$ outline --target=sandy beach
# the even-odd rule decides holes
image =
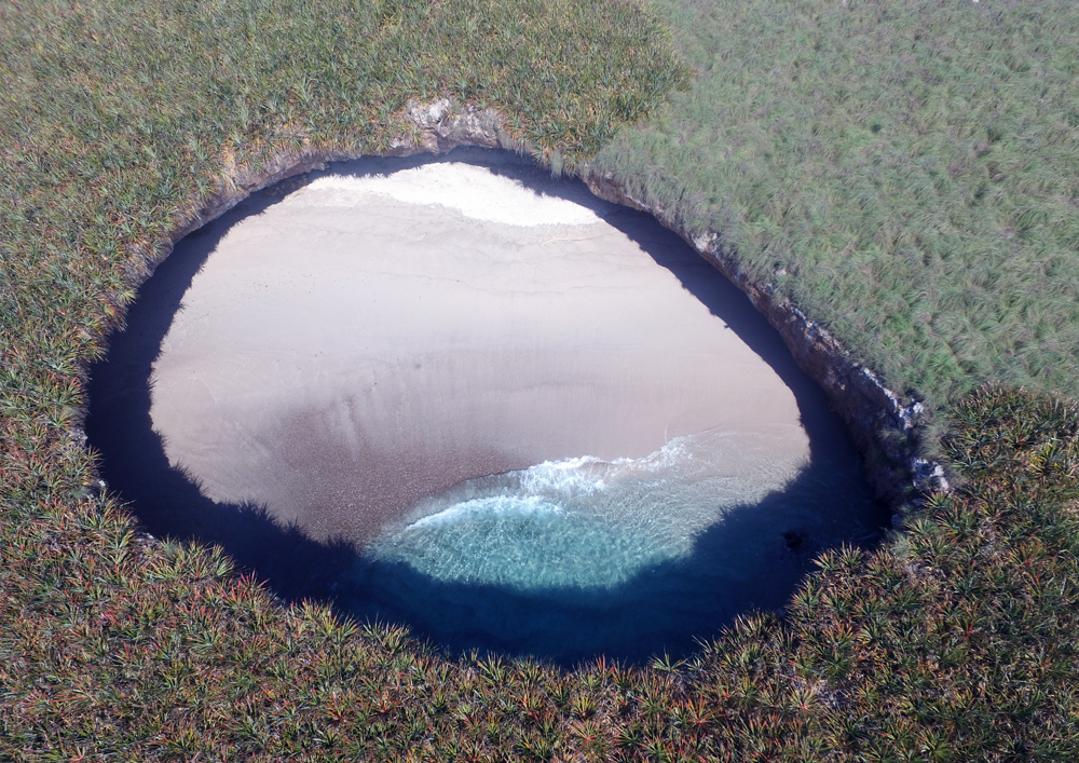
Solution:
[[[793,472],[808,459],[809,445],[794,394],[775,371],[709,305],[708,283],[722,278],[685,248],[673,253],[641,219],[532,171],[441,161],[406,169],[387,176],[335,174],[320,177],[228,229],[187,291],[154,365],[151,417],[171,462],[184,468],[214,501],[259,503],[281,522],[296,523],[314,539],[337,537],[364,543],[424,498],[470,479],[554,460],[588,456],[605,459],[642,457],[683,435],[710,430],[768,433],[777,474]]]

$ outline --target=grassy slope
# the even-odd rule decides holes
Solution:
[[[642,127],[626,131],[600,155],[599,165],[624,178],[645,197],[675,207],[692,228],[716,227],[737,250],[740,260],[760,278],[773,281],[812,316],[827,325],[898,390],[914,387],[940,405],[986,378],[1079,394],[1079,4],[1072,2],[809,2],[789,0],[658,0],[689,62],[700,72],[692,87]]]
[[[401,630],[337,623],[323,607],[280,609],[255,583],[232,576],[228,559],[195,547],[142,542],[118,503],[91,492],[92,463],[69,429],[77,421],[82,363],[99,352],[98,333],[120,315],[144,266],[127,255],[129,244],[157,241],[217,183],[223,168],[304,144],[377,149],[393,130],[386,126],[407,96],[451,92],[505,108],[523,139],[572,153],[593,151],[625,119],[643,112],[678,77],[662,46],[631,6],[605,3],[457,2],[344,3],[325,0],[296,9],[287,3],[138,4],[33,3],[0,7],[0,231],[2,529],[0,535],[0,758],[64,758],[111,753],[127,758],[311,754],[342,757],[429,758],[688,756],[700,753],[739,759],[762,753],[820,757],[827,751],[875,757],[1074,757],[1079,751],[1075,692],[1079,470],[1079,413],[1054,402],[1005,392],[984,394],[957,408],[950,454],[968,479],[969,490],[931,503],[905,536],[870,558],[855,552],[831,555],[794,601],[788,626],[761,617],[748,620],[686,667],[627,671],[598,663],[569,676],[527,662],[447,661],[411,642]]]

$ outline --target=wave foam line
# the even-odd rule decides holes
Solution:
[[[514,514],[519,515],[542,514],[561,514],[562,508],[535,495],[518,496],[498,495],[458,502],[441,511],[421,518],[409,524],[405,530],[441,525],[467,519],[476,515]]]

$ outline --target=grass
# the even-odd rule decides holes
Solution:
[[[408,98],[449,94],[502,109],[519,139],[574,161],[604,148],[600,161],[698,224],[724,225],[748,268],[788,268],[782,287],[898,383],[919,385],[942,401],[985,377],[1075,392],[1075,99],[1075,10],[1062,4],[897,5],[769,4],[664,4],[698,79],[664,111],[653,110],[684,78],[662,31],[634,4],[571,2],[110,2],[27,2],[0,6],[0,355],[0,759],[471,759],[1075,759],[1079,754],[1079,546],[1079,411],[1048,394],[989,387],[954,402],[943,449],[962,480],[957,493],[935,496],[880,550],[828,553],[792,601],[786,619],[747,617],[684,663],[630,669],[600,661],[571,672],[494,657],[449,661],[396,627],[338,621],[320,605],[284,608],[217,550],[144,538],[117,499],[96,489],[92,458],[78,435],[86,363],[101,354],[103,332],[118,323],[148,265],[137,252],[157,245],[218,186],[224,173],[303,146],[379,151],[401,127],[396,116]],[[874,74],[895,60],[906,61],[892,77]],[[880,173],[847,171],[879,160]]]
[[[1073,2],[838,2],[658,0],[684,55],[697,72],[691,88],[640,126],[624,130],[597,160],[643,198],[668,208],[692,230],[718,229],[744,269],[777,288],[839,337],[897,390],[916,389],[939,406],[988,379],[1079,395],[1079,6]]]
[[[20,532],[5,530],[0,677],[3,693],[0,757],[76,760],[82,754],[135,758],[322,757],[332,759],[584,759],[723,760],[852,758],[868,760],[1074,759],[1079,753],[1079,688],[1074,680],[1079,641],[1079,410],[1056,399],[987,388],[958,405],[946,450],[965,483],[955,494],[934,496],[895,542],[871,555],[851,548],[827,554],[793,600],[786,623],[762,616],[746,618],[684,665],[659,659],[650,669],[627,669],[600,660],[569,674],[534,662],[486,658],[446,661],[400,629],[340,622],[323,606],[282,608],[253,580],[235,576],[221,554],[189,546],[143,543],[131,533],[129,518],[112,503],[61,501]]]

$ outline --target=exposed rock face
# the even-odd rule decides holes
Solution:
[[[498,113],[490,109],[481,109],[474,107],[455,107],[449,99],[442,98],[431,104],[410,103],[406,110],[407,119],[418,129],[418,142],[405,137],[394,141],[393,147],[405,154],[417,153],[417,149],[437,153],[447,151],[459,145],[512,149],[517,148],[516,143],[502,131],[502,120]]]
[[[799,366],[822,387],[865,455],[869,481],[884,500],[897,509],[923,490],[947,490],[949,486],[943,467],[917,455],[924,404],[895,393],[870,369],[856,361],[829,332],[800,311],[791,301],[777,294],[771,284],[754,282],[740,267],[730,246],[725,244],[720,231],[694,236],[688,233],[668,210],[652,206],[626,192],[611,175],[603,175],[586,165],[577,169],[577,175],[597,197],[652,214],[659,222],[683,238],[748,296],[782,337]],[[445,98],[429,103],[410,102],[403,116],[410,129],[392,142],[388,154],[403,156],[425,153],[440,154],[458,146],[527,150],[503,130],[501,117],[495,110],[459,105]],[[172,236],[172,244],[233,207],[253,192],[299,174],[323,167],[328,162],[360,158],[359,154],[346,152],[303,151],[284,155],[256,171],[240,168],[224,179],[218,194],[191,219],[180,222]],[[142,261],[151,267],[170,253],[170,246],[157,252],[142,252]]]

